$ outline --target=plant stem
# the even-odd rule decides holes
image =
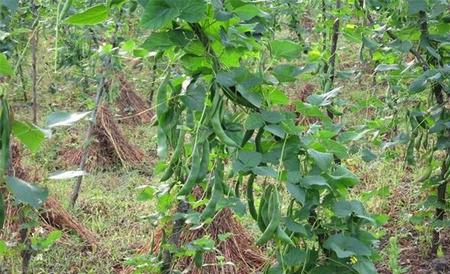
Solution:
[[[92,112],[91,118],[90,125],[87,132],[85,140],[83,144],[83,149],[81,161],[79,166],[79,170],[84,170],[88,159],[89,153],[89,148],[92,141],[96,124],[97,116],[98,111],[100,106],[101,100],[103,93],[107,92],[106,73],[104,70],[103,75],[102,75],[98,85],[97,90],[94,109]],[[79,176],[74,186],[70,201],[70,206],[74,207],[78,198],[81,187],[83,176]],[[109,65],[111,61],[111,57],[107,57],[105,61],[104,67],[106,71],[106,69]]]
[[[329,61],[329,71],[328,75],[330,83],[331,88],[332,87],[334,82],[335,76],[335,70],[336,54],[339,35],[340,21],[339,17],[337,17],[333,25],[332,42],[331,49],[330,53],[331,53]],[[338,12],[341,7],[341,2],[340,0],[336,0],[336,9]]]
[[[38,109],[37,100],[37,56],[38,41],[39,42],[38,38],[39,28],[38,24],[38,20],[35,20],[35,24],[33,28],[34,29],[31,40],[32,65],[32,102],[33,100],[32,107],[32,120],[35,125],[37,122],[37,113]],[[38,11],[35,3],[34,0],[31,3],[32,12],[35,18],[37,19],[38,17]]]

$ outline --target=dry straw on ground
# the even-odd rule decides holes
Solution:
[[[141,164],[145,158],[144,152],[129,142],[124,135],[114,120],[112,115],[106,107],[102,106],[98,111],[97,120],[97,124],[94,130],[94,138],[89,147],[87,169],[90,170],[97,168],[102,168],[115,165],[115,164],[120,163],[133,166]],[[61,152],[61,156],[69,166],[75,166],[79,165],[83,153],[82,149],[66,149]]]
[[[95,248],[98,244],[98,236],[83,225],[70,213],[69,213],[55,197],[48,197],[48,198],[43,208],[40,212],[40,216],[43,221],[43,225],[51,230],[56,228],[65,231],[73,231],[91,248]],[[40,181],[42,177],[36,169],[25,167],[22,163],[22,154],[20,146],[14,142],[11,147],[11,158],[12,172],[15,177],[33,183]],[[7,216],[5,226],[10,231],[18,231],[20,226],[18,218],[18,210],[16,206],[14,206],[10,199],[8,199],[6,205]]]
[[[117,105],[119,109],[122,116],[120,119],[121,122],[132,124],[134,125],[150,123],[152,121],[154,114],[150,107],[135,91],[135,89],[132,84],[127,81],[123,75],[119,75],[120,87],[120,93],[119,97],[117,101]]]

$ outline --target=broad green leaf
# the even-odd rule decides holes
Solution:
[[[180,18],[192,23],[200,21],[205,15],[206,9],[206,2],[203,0],[149,0],[145,8],[142,18],[141,22],[143,26],[152,29],[158,29],[166,25],[176,18]]]
[[[289,97],[281,90],[275,87],[272,87],[271,85],[271,87],[263,89],[263,93],[265,98],[270,101],[272,105],[288,105],[289,103]]]
[[[87,117],[91,112],[92,111],[87,111],[85,112],[77,112],[73,113],[63,112],[55,112],[50,114],[47,119],[47,128],[51,128],[59,126],[71,126],[75,123]]]
[[[272,168],[267,166],[259,166],[252,168],[252,172],[257,175],[261,176],[265,176],[275,178],[279,177],[278,176],[277,172]]]
[[[19,6],[19,4],[18,0],[2,0],[0,4],[0,6],[2,5],[9,9],[10,13],[15,13]]]
[[[269,132],[278,137],[284,139],[286,135],[286,133],[284,129],[279,125],[273,124],[269,125],[268,124],[265,128],[267,132]]]
[[[276,58],[284,58],[288,60],[292,60],[298,57],[302,51],[302,49],[301,45],[292,41],[288,40],[275,40],[271,42],[271,49],[272,55]]]
[[[69,17],[65,20],[66,23],[74,25],[95,25],[103,22],[109,18],[109,7],[103,4],[102,4],[89,8],[82,12],[73,15]]]
[[[370,256],[372,253],[369,247],[367,247],[364,243],[357,239],[353,237],[342,234],[335,234],[328,238],[324,243],[324,248],[334,251],[339,258],[347,258],[353,256]]]
[[[15,198],[19,201],[29,205],[35,208],[39,208],[42,207],[48,196],[48,189],[43,187],[38,186],[27,182],[15,177],[9,176],[6,179],[7,186],[10,190]]]
[[[427,86],[428,81],[425,77],[421,76],[419,76],[419,77],[411,82],[409,88],[409,92],[413,94],[421,92],[425,90]]]
[[[345,186],[352,186],[358,183],[359,181],[358,177],[346,168],[342,166],[338,166],[329,176],[331,180],[334,184],[337,184]]]
[[[260,128],[264,126],[264,121],[260,113],[255,112],[251,112],[253,113],[250,113],[246,120],[244,124],[244,128],[248,130],[249,129],[256,129]]]
[[[311,105],[318,106],[327,106],[331,104],[333,99],[340,93],[341,87],[337,87],[323,94],[317,95],[319,94],[313,94],[309,96],[308,95],[307,102],[310,103]]]
[[[362,159],[366,162],[370,162],[376,159],[377,157],[372,151],[367,148],[364,148],[361,152],[362,155]]]
[[[399,65],[395,64],[380,64],[375,68],[375,72],[382,72],[389,71],[400,70],[400,69]]]
[[[286,266],[291,267],[296,266],[300,266],[305,263],[306,260],[308,256],[308,254],[306,251],[296,247],[290,247],[288,251],[283,257],[283,260],[286,265]]]
[[[353,265],[352,264],[352,268],[356,270],[359,274],[377,274],[378,272],[374,265],[370,260],[366,259],[359,259],[357,263]]]
[[[0,53],[0,76],[12,76],[13,74],[13,70],[5,54],[4,53]]]
[[[33,249],[38,251],[47,249],[52,245],[58,240],[62,237],[63,234],[62,231],[58,230],[53,230],[55,231],[52,231],[45,237],[41,239],[39,238],[33,238],[32,241],[32,247]]]
[[[340,218],[345,218],[350,216],[353,214],[358,217],[366,217],[366,214],[363,206],[362,203],[356,200],[349,201],[345,200],[340,200],[342,201],[337,201],[333,206],[333,211],[336,216]]]
[[[284,116],[279,112],[273,111],[268,111],[262,110],[261,112],[261,116],[263,119],[265,121],[272,124],[276,124],[279,123],[284,120]]]
[[[75,170],[71,171],[60,171],[53,173],[49,176],[49,179],[54,180],[64,180],[73,178],[87,175],[88,174],[84,171],[80,170]]]
[[[305,204],[306,196],[304,189],[302,189],[299,185],[288,182],[287,184],[287,188],[288,192],[292,195],[297,202],[303,205]]]
[[[7,248],[8,248],[6,243],[2,240],[0,240],[0,255],[3,255],[7,253]]]
[[[155,189],[151,187],[147,186],[138,194],[137,200],[138,198],[138,201],[147,201],[153,199],[155,193]]]
[[[413,15],[420,12],[421,11],[426,11],[426,9],[427,5],[425,0],[408,0],[408,15]]]
[[[326,187],[330,187],[325,178],[321,176],[313,175],[309,176],[307,176],[300,178],[300,184],[308,188],[314,186],[318,186],[322,187],[322,186]]]
[[[177,46],[181,47],[185,47],[193,37],[193,34],[190,32],[182,30],[172,30],[165,32],[154,32],[147,38],[142,46],[145,49],[150,50],[148,51],[165,50]]]
[[[25,122],[14,120],[12,127],[12,134],[16,137],[33,152],[36,152],[40,147],[42,143],[46,136],[43,130],[32,124]]]
[[[262,154],[257,152],[251,151],[240,151],[237,158],[233,163],[233,169],[238,172],[241,171],[247,171],[255,167],[260,163],[261,163],[262,158]]]
[[[199,78],[194,83],[190,83],[186,90],[186,92],[182,94],[182,95],[181,99],[186,106],[188,108],[194,111],[202,111],[204,107],[207,89],[207,85],[203,79]]]
[[[235,13],[244,21],[249,20],[255,17],[268,17],[269,15],[268,13],[264,12],[256,6],[251,4],[247,4],[249,5],[244,5],[237,8],[232,11]]]
[[[145,27],[152,29],[158,29],[166,25],[180,15],[180,11],[178,9],[175,5],[170,3],[172,1],[166,0],[149,0],[146,6],[142,17],[141,24]]]
[[[272,74],[281,82],[292,82],[297,80],[297,76],[301,74],[304,71],[299,67],[294,65],[288,64],[282,64],[274,67]]]
[[[331,167],[333,160],[333,154],[329,153],[320,152],[316,150],[312,149],[308,149],[308,153],[311,158],[312,158],[319,168],[323,171],[327,171]]]

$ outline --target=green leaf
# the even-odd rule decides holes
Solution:
[[[48,196],[48,189],[43,187],[38,186],[27,182],[12,176],[7,176],[6,181],[8,187],[16,199],[19,201],[29,205],[35,208],[41,208]]]
[[[13,70],[8,60],[7,59],[6,55],[4,53],[0,53],[0,76],[12,76],[13,74]]]
[[[182,96],[181,99],[186,106],[188,108],[194,111],[202,111],[204,107],[206,92],[207,92],[207,88],[206,84],[203,79],[199,78],[194,83],[190,83],[186,91]]]
[[[243,21],[249,20],[255,17],[267,17],[270,15],[269,14],[264,12],[257,7],[257,6],[250,4],[246,5],[244,5],[237,8],[232,12],[236,13]]]
[[[0,240],[0,255],[5,255],[7,252],[7,248],[8,248],[6,243],[2,240]]]
[[[244,128],[248,130],[249,129],[256,129],[260,128],[264,126],[264,121],[260,113],[255,112],[251,112],[253,113],[250,113],[246,120],[244,124]]]
[[[70,171],[59,171],[51,174],[49,177],[50,180],[65,180],[87,175],[88,174],[84,171],[80,170],[74,170]]]
[[[284,139],[286,135],[286,133],[284,129],[279,125],[273,124],[269,125],[268,124],[265,128],[267,132],[269,132],[278,137]]]
[[[342,201],[337,201],[333,206],[333,211],[336,216],[340,218],[345,218],[350,216],[353,214],[358,217],[366,217],[366,214],[363,206],[362,203],[356,200],[349,201],[345,200],[340,200]]]
[[[288,182],[287,185],[287,189],[289,193],[293,196],[296,201],[303,205],[305,204],[306,196],[304,189],[302,189],[299,185]]]
[[[372,151],[367,148],[364,148],[361,152],[362,155],[362,159],[366,162],[370,162],[376,159],[377,157]]]
[[[358,183],[359,181],[358,177],[355,175],[350,171],[344,167],[342,166],[338,166],[329,176],[331,180],[334,184],[338,184],[346,186],[352,186]]]
[[[330,187],[325,178],[321,176],[313,175],[309,176],[306,176],[302,178],[300,178],[300,184],[308,188],[312,186],[318,186],[322,187],[322,186],[326,187]]]
[[[370,260],[366,259],[359,259],[357,263],[353,265],[352,264],[352,268],[356,270],[359,274],[377,274],[378,272],[375,267],[373,263]]]
[[[74,25],[95,25],[101,23],[109,18],[109,7],[103,4],[102,4],[89,8],[82,12],[73,15],[69,17],[65,20],[66,23]]]
[[[395,64],[380,64],[375,68],[375,72],[382,72],[389,71],[400,70],[400,69],[399,65]]]
[[[149,0],[146,6],[141,20],[141,24],[145,27],[152,29],[158,29],[166,25],[180,15],[180,11],[176,7],[175,5],[170,3],[170,1],[164,0]]]
[[[276,58],[284,58],[288,60],[292,60],[298,57],[302,51],[302,47],[298,44],[289,40],[275,40],[271,42],[271,49],[272,55]]]
[[[409,88],[409,92],[413,94],[421,92],[425,90],[428,82],[426,77],[420,76],[419,77],[411,82]]]
[[[85,112],[77,112],[73,113],[63,112],[55,112],[50,114],[47,119],[47,128],[51,128],[59,126],[71,126],[75,123],[87,117],[91,112],[92,111],[87,111]]]
[[[262,110],[261,112],[261,116],[263,120],[269,123],[274,124],[280,123],[280,122],[284,120],[284,116],[279,112],[275,111],[268,111]]]
[[[421,11],[426,11],[426,9],[427,5],[425,0],[408,0],[408,15],[413,15],[420,12]]]
[[[178,17],[192,23],[200,21],[205,15],[206,9],[206,2],[202,0],[149,0],[145,8],[144,13],[142,17],[141,24],[145,27],[152,29],[158,29],[166,25]]]
[[[148,51],[165,50],[177,46],[181,47],[185,47],[193,37],[192,32],[181,30],[172,30],[165,32],[155,32],[150,35],[145,41],[142,46],[145,49],[150,50]]]
[[[233,163],[233,169],[236,171],[247,171],[257,166],[262,160],[262,154],[257,152],[251,151],[240,151],[237,158]]]
[[[137,197],[138,201],[147,201],[153,199],[155,191],[155,189],[149,186],[146,186],[143,191],[140,192]]]
[[[304,71],[299,67],[294,65],[288,64],[282,64],[274,67],[272,74],[281,82],[292,82],[297,80],[297,76],[301,74]]]
[[[327,106],[331,104],[333,99],[340,93],[341,87],[336,87],[338,88],[333,89],[330,91],[320,95],[314,94],[310,95],[307,99],[308,103],[315,106]]]
[[[36,152],[40,147],[42,143],[46,136],[43,130],[32,124],[25,122],[14,120],[12,127],[12,133],[25,145],[33,152]]]
[[[46,237],[42,239],[38,238],[33,238],[32,241],[32,247],[33,249],[38,251],[41,250],[45,250],[49,248],[52,245],[59,239],[63,236],[62,231],[58,230],[53,230],[55,231],[50,232]]]
[[[324,243],[324,248],[334,251],[339,258],[347,258],[353,256],[370,256],[372,253],[369,247],[367,247],[364,243],[357,239],[343,234],[335,234],[328,238]]]
[[[316,150],[312,149],[308,149],[308,153],[310,156],[321,170],[323,171],[327,171],[331,167],[334,157],[333,159],[333,154],[329,153],[320,152]]]
[[[278,176],[277,172],[272,168],[267,166],[259,166],[252,168],[252,172],[257,175],[261,176],[265,176],[275,178],[279,177]]]

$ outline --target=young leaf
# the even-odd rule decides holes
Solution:
[[[84,171],[80,170],[73,170],[71,171],[59,171],[54,173],[49,176],[49,179],[54,180],[62,180],[69,179],[73,178],[87,175],[88,174]]]
[[[63,112],[55,112],[50,114],[47,119],[47,128],[51,128],[59,126],[70,126],[88,116],[91,112],[92,111],[88,111],[84,112],[77,112],[73,113]]]
[[[103,22],[108,19],[109,15],[109,7],[103,4],[102,4],[91,7],[82,12],[73,15],[69,17],[65,20],[66,23],[74,25],[81,25],[79,26],[88,25],[95,25]]]
[[[27,182],[12,176],[7,176],[6,181],[8,187],[16,199],[19,201],[29,205],[35,208],[41,208],[48,196],[48,189],[43,187],[38,186]]]
[[[322,171],[326,171],[330,168],[333,161],[333,155],[330,153],[319,152],[319,151],[312,149],[308,149],[308,153],[317,165]]]
[[[333,235],[326,240],[324,244],[324,248],[329,249],[335,252],[338,258],[345,258],[353,256],[370,256],[372,253],[369,247],[367,247],[364,243],[357,239],[343,234],[337,234]]]
[[[302,47],[297,43],[293,42],[289,40],[276,40],[271,42],[271,49],[272,55],[276,58],[284,58],[288,60],[290,60],[294,59],[298,57],[302,51]]]
[[[33,152],[35,152],[38,150],[46,136],[43,130],[32,124],[15,120],[12,125],[12,133],[25,145]]]
[[[13,70],[11,66],[4,53],[0,53],[0,76],[12,76],[13,74]]]

